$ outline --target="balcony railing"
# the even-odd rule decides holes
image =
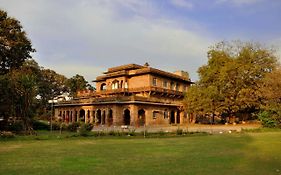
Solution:
[[[162,88],[160,87],[148,86],[148,87],[130,88],[124,88],[114,89],[99,91],[100,92],[92,91],[87,91],[89,90],[83,91],[79,91],[78,93],[78,97],[90,97],[88,96],[95,97],[100,97],[110,95],[120,94],[125,93],[130,93],[147,92],[152,92],[164,94],[171,95],[183,96],[183,92],[169,89]]]

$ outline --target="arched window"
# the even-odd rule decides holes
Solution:
[[[124,86],[125,89],[128,89],[128,85],[127,81],[125,81]]]
[[[179,91],[179,83],[176,83],[175,90],[178,91]]]
[[[152,86],[153,84],[153,86],[157,86],[157,79],[155,78],[153,78]]]
[[[114,80],[112,83],[112,89],[118,89],[119,87],[119,81],[118,80]]]
[[[173,90],[174,90],[175,84],[174,86],[174,82],[171,82],[170,85],[170,89]]]
[[[168,112],[166,108],[164,111],[164,119],[168,118]]]
[[[106,83],[102,83],[100,89],[101,91],[106,90]]]

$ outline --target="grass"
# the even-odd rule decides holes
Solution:
[[[70,133],[66,133],[58,138],[56,133],[51,135],[45,134],[45,136],[32,136],[32,139],[24,137],[0,141],[0,174],[5,174],[9,175],[16,174],[50,174],[54,175],[63,174],[102,174],[143,174],[147,175],[152,174],[236,174],[257,174],[276,175],[281,174],[281,131],[271,131],[269,132],[257,132],[214,135],[196,135],[184,137],[152,138],[144,139],[140,137],[69,137]]]

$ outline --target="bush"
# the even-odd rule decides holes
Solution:
[[[269,111],[264,111],[260,113],[259,112],[258,117],[264,127],[273,128],[280,126],[280,122],[279,124],[277,118],[279,116],[275,116],[277,115],[275,114]]]
[[[60,130],[60,123],[58,122],[52,122],[52,130]]]
[[[67,126],[67,130],[73,132],[77,132],[78,128],[80,127],[80,123],[78,122],[73,122],[75,123],[71,123]]]
[[[176,134],[179,135],[183,135],[183,129],[178,128],[176,131]]]
[[[136,134],[135,129],[131,129],[130,131],[129,129],[128,135],[131,136],[136,136]]]
[[[122,136],[122,133],[117,130],[118,131],[110,130],[108,133],[109,136]]]
[[[11,123],[9,124],[8,129],[10,131],[17,133],[19,133],[24,130],[23,122],[21,121],[17,121],[13,123]]]
[[[93,129],[94,125],[90,123],[86,123],[88,124],[84,124],[87,131],[91,131]]]
[[[33,122],[33,129],[36,130],[49,130],[50,128],[50,126],[47,122],[36,120],[34,121]]]
[[[83,124],[85,123],[81,124],[81,126],[80,126],[78,131],[80,136],[84,136],[85,137],[90,135],[90,131],[88,130],[89,128],[90,127],[86,125],[88,124]]]

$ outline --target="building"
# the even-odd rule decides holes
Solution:
[[[94,82],[96,83],[96,91],[85,90],[77,92],[77,97],[72,99],[72,100],[60,102],[55,105],[55,117],[59,118],[63,121],[67,123],[75,122],[79,121],[87,123],[92,123],[96,125],[115,126],[129,125],[138,127],[144,125],[148,126],[178,124],[183,124],[187,122],[187,116],[183,109],[181,102],[184,96],[184,93],[192,83],[189,78],[187,72],[180,71],[173,73],[168,72],[153,68],[146,63],[144,66],[133,64],[124,65],[110,68],[102,76],[98,76]]]

